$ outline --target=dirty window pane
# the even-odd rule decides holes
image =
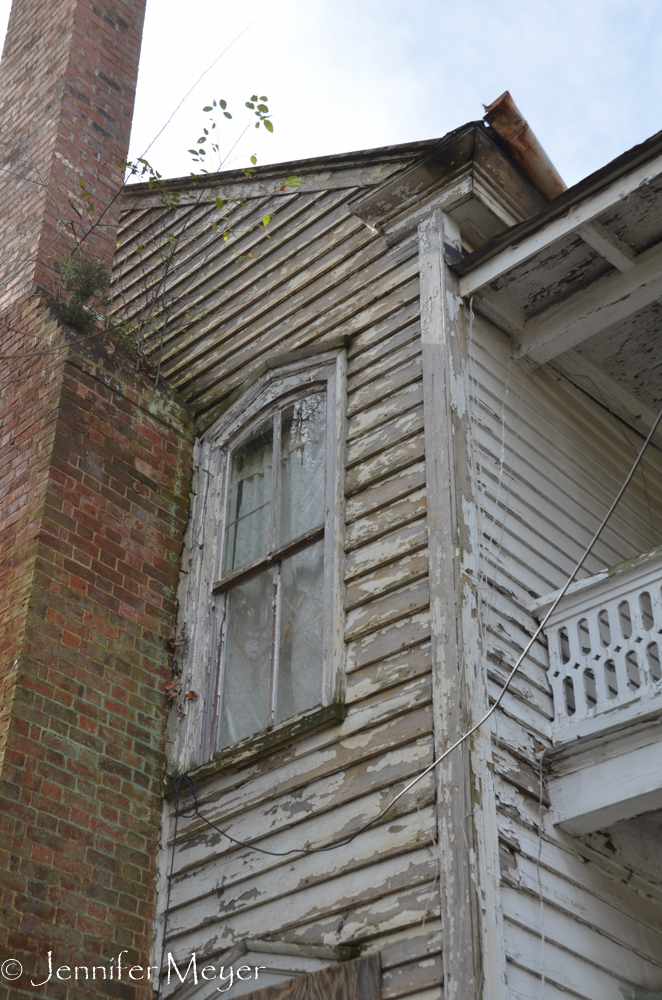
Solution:
[[[228,501],[223,564],[223,576],[251,563],[267,553],[269,537],[273,436],[273,423],[270,419],[257,429],[231,453],[228,489]]]
[[[315,393],[296,401],[285,408],[281,416],[281,437],[278,491],[277,526],[275,547],[279,548],[310,530],[323,524],[324,518],[326,404],[326,393]]]
[[[273,624],[273,571],[271,568],[230,589],[227,595],[224,685],[222,695],[222,712],[220,720],[219,747],[227,746],[264,729],[268,725]]]
[[[322,642],[323,568],[324,542],[320,541],[282,562],[280,585],[280,611],[281,615],[276,708],[275,722],[280,722],[321,703],[323,648]]]

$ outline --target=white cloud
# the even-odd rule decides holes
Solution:
[[[662,87],[662,0],[283,0],[246,5],[208,0],[149,0],[132,141],[132,155],[141,155],[201,71],[257,16],[257,21],[229,50],[191,96],[149,153],[164,175],[187,173],[191,164],[186,150],[197,137],[204,118],[200,108],[211,96],[227,98],[236,113],[253,91],[269,95],[276,132],[269,137],[249,129],[229,165],[244,165],[253,151],[261,164],[435,137],[482,115],[482,106],[508,88],[567,182],[573,183],[660,128],[658,102]],[[225,132],[229,145],[238,136],[236,120]]]

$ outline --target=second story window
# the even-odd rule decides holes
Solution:
[[[219,665],[218,703],[215,722],[217,750],[323,703],[323,628],[327,426],[327,392],[317,387],[312,391],[280,400],[254,422],[230,448],[226,467],[225,504],[221,558],[222,573],[214,590],[223,595],[221,655]]]
[[[178,631],[185,638],[179,658],[185,704],[177,717],[178,734],[173,761],[178,768],[192,768],[221,755],[221,763],[265,752],[265,748],[343,718],[343,594],[344,474],[346,355],[341,349],[315,356],[273,361],[223,412],[196,443],[196,474],[192,489],[192,509],[183,556]]]

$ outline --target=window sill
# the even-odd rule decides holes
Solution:
[[[345,704],[337,702],[302,714],[243,740],[217,753],[213,759],[187,772],[198,784],[228,769],[250,762],[299,737],[342,722],[346,714]],[[164,794],[167,799],[173,796],[172,776],[168,781]]]

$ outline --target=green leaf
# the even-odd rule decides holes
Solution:
[[[258,101],[258,99],[257,95],[253,95],[251,98],[252,101],[254,102]]]
[[[222,210],[224,206],[224,202],[223,201],[220,197],[216,196],[215,201],[216,205],[219,210]]]
[[[253,102],[248,101],[244,103],[246,107],[252,110],[254,110],[255,106]]]
[[[197,150],[193,149],[190,149],[187,151],[193,155],[197,155]]]
[[[204,135],[197,140],[198,144],[201,144],[207,141]]]
[[[201,109],[205,112],[209,112],[213,110],[212,106],[206,106]]]
[[[206,137],[207,135],[208,137],[209,133],[208,130],[205,128],[204,127],[203,131]]]
[[[224,114],[225,117],[231,120],[232,116],[229,112],[225,111]]]
[[[255,155],[251,155],[250,160],[251,164],[256,165],[257,161],[257,157]]]
[[[259,121],[255,123],[255,128],[258,129],[260,125],[260,123]]]
[[[257,110],[263,113],[267,113],[269,109],[268,110],[268,106],[265,104],[260,104],[257,106]]]
[[[225,110],[227,107],[227,103],[225,100],[221,99],[220,101],[219,99],[219,104],[222,110]]]
[[[268,214],[263,215],[262,224],[265,228],[268,225],[272,218],[272,216]]]
[[[268,101],[268,97],[266,96],[261,96],[259,99],[259,100],[264,101]]]
[[[263,123],[266,129],[271,133],[273,133],[273,125],[271,121],[267,119],[265,119]]]

